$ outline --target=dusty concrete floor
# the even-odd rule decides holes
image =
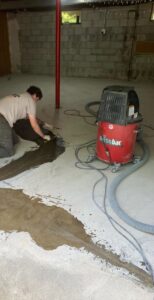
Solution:
[[[122,261],[119,256],[107,250],[103,245],[99,246],[95,243],[92,242],[91,235],[86,233],[83,223],[76,218],[70,213],[62,208],[55,206],[44,205],[38,197],[34,199],[25,194],[20,190],[7,189],[0,188],[0,230],[7,232],[17,231],[18,232],[28,232],[36,243],[42,248],[46,250],[52,250],[63,244],[79,248],[83,247],[97,256],[116,266],[124,268],[137,277],[147,286],[152,286],[152,282],[151,278],[148,274],[131,263]],[[65,149],[57,148],[55,152],[55,141],[51,141],[51,143],[46,143],[43,148],[27,153],[22,157],[1,168],[0,171],[0,180],[5,180],[32,168],[36,167],[47,162],[51,162],[55,158],[59,159],[58,155],[62,153]],[[68,131],[74,129],[73,138],[73,143],[78,143],[79,138],[81,142],[85,140],[86,131],[79,134],[75,133],[79,124],[75,121],[72,128],[68,128],[69,118],[66,116],[68,122],[66,125]],[[60,120],[60,112],[54,112],[52,116],[52,121],[55,122],[55,126],[59,121],[61,126],[64,126],[63,120]],[[41,117],[44,115],[47,119],[46,121],[51,120],[48,113],[49,109],[49,105],[45,111],[43,111],[43,102],[40,112]],[[65,109],[71,103],[66,100],[65,103]],[[69,193],[70,184],[67,179],[67,188]],[[69,97],[73,96],[73,91],[70,87],[70,93]],[[87,81],[85,81],[86,87],[84,92],[86,96],[86,90],[88,86]],[[148,120],[148,111],[145,110],[145,116]],[[43,78],[42,86],[46,86],[46,82]],[[63,84],[63,90],[62,97],[65,92],[65,87]],[[88,133],[87,140],[91,135],[90,130]],[[14,83],[10,82],[10,90]],[[68,150],[68,156],[70,155],[70,161],[72,158],[71,156]],[[77,95],[74,96],[77,102]],[[55,172],[58,172],[58,166]],[[34,184],[34,178],[31,184]],[[97,87],[97,79],[95,82]],[[92,128],[92,134],[94,131]],[[67,139],[67,133],[65,137]]]
[[[19,190],[5,189],[0,189],[0,230],[7,232],[17,231],[18,232],[28,232],[38,245],[47,250],[51,250],[65,244],[74,247],[81,248],[83,247],[97,256],[116,266],[127,269],[132,274],[139,278],[143,283],[151,286],[153,285],[151,277],[147,273],[136,267],[133,264],[121,261],[119,257],[111,252],[106,250],[104,246],[100,247],[92,242],[91,237],[85,233],[83,224],[75,218],[69,213],[63,209],[55,206],[50,207],[40,203],[41,199],[32,199]],[[5,180],[18,175],[23,172],[47,162],[50,162],[57,158],[60,154],[64,152],[64,147],[57,145],[56,139],[54,139],[49,142],[44,144],[37,150],[25,153],[23,157],[13,161],[0,169],[0,180]]]

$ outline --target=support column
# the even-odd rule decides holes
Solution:
[[[58,110],[60,107],[60,49],[61,31],[61,0],[56,0],[56,75],[55,92],[55,105]]]

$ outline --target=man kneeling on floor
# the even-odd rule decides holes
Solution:
[[[27,119],[32,129],[37,135],[41,140],[48,141],[50,140],[50,136],[43,133],[41,128],[36,117],[36,104],[38,100],[41,100],[42,96],[42,92],[39,87],[32,86],[27,89],[26,93],[20,94],[21,95],[16,94],[8,96],[0,100],[0,157],[6,157],[14,155],[15,134],[13,128],[13,127],[16,122],[21,119]]]

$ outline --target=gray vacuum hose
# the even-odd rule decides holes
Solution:
[[[90,106],[100,105],[100,101],[92,101],[94,102],[90,102],[85,105],[85,110],[92,115],[96,117],[97,117],[97,112],[96,112],[90,108],[92,107]]]
[[[136,220],[131,217],[121,208],[117,198],[116,192],[117,194],[117,189],[122,181],[128,176],[140,168],[148,161],[149,157],[149,149],[147,145],[145,144],[143,140],[139,140],[141,141],[138,141],[143,151],[143,155],[141,159],[138,163],[134,164],[128,169],[124,171],[118,176],[113,180],[109,186],[107,192],[107,199],[108,199],[113,210],[118,216],[120,218],[126,223],[136,229],[147,233],[154,234],[154,225],[146,224]]]

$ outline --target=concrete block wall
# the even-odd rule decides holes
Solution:
[[[21,56],[21,71],[34,74],[54,74],[55,56],[55,12],[25,12],[23,13],[18,13],[17,17],[20,28],[19,38],[20,42]]]
[[[19,73],[21,69],[21,61],[20,52],[19,35],[19,25],[17,21],[16,14],[12,13],[8,15],[8,23],[9,41],[10,58],[11,64],[11,69],[12,73]]]
[[[136,55],[134,51],[136,40],[154,40],[154,22],[150,22],[151,4],[144,4],[146,5],[124,7],[104,8],[97,9],[95,8],[81,9],[81,24],[66,24],[61,26],[61,75],[64,76],[117,78],[122,79],[127,79],[129,74],[133,78],[154,78],[154,54]],[[36,74],[55,74],[55,11],[47,12],[21,12],[17,14],[17,18],[20,30],[20,34],[19,38],[20,42],[21,60],[21,71]],[[135,22],[135,9],[138,9],[139,17]]]
[[[154,44],[154,21],[150,21],[151,7],[151,5],[142,5],[144,6],[140,6],[139,14],[139,18],[137,23],[136,34],[136,40],[139,41],[152,41]],[[152,53],[146,54],[142,54],[134,55],[132,62],[132,67],[133,71],[132,74],[132,78],[133,78],[154,79],[154,52]]]

